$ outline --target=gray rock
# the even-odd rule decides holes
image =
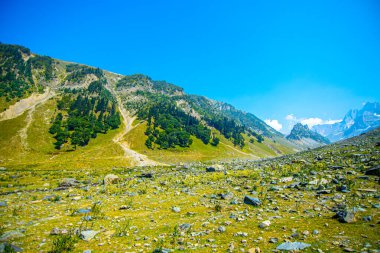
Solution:
[[[269,222],[271,221],[267,220],[259,224],[259,227],[262,228],[269,227],[271,223]]]
[[[233,198],[234,196],[235,195],[231,192],[228,192],[224,194],[221,194],[221,198],[225,200],[228,200]]]
[[[17,230],[10,230],[12,231],[8,231],[1,235],[0,240],[1,241],[7,241],[22,237],[26,236],[25,235],[19,231]]]
[[[206,172],[216,172],[216,169],[213,167],[207,167],[206,170]]]
[[[218,232],[222,233],[226,231],[226,228],[223,226],[219,226],[217,230],[218,230]]]
[[[3,201],[0,201],[0,207],[7,207],[7,202]]]
[[[172,207],[172,211],[176,213],[178,213],[182,210],[178,207]]]
[[[380,178],[380,165],[378,165],[374,167],[367,170],[366,169],[365,175],[370,175],[379,176]]]
[[[86,231],[81,231],[80,236],[80,238],[86,241],[88,241],[94,238],[96,235],[96,234],[100,233],[98,231],[90,230],[84,230]]]
[[[300,242],[285,242],[281,244],[275,249],[280,250],[284,250],[288,251],[301,250],[311,246],[311,245],[306,243]]]
[[[109,174],[105,176],[103,180],[104,185],[115,184],[119,182],[120,180],[120,179],[117,175],[111,174]]]
[[[50,235],[57,235],[61,233],[61,232],[59,228],[53,228],[51,232],[50,231]]]
[[[185,224],[181,224],[179,227],[179,229],[185,231],[191,228],[191,225],[187,223],[183,223]]]
[[[340,210],[338,211],[337,211],[334,217],[335,218],[337,218],[339,222],[344,223],[352,223],[356,221],[355,216],[355,215],[354,211],[350,210]]]
[[[59,183],[59,187],[71,187],[76,186],[80,183],[74,178],[65,178]]]
[[[278,242],[278,238],[270,238],[269,243],[277,243]]]
[[[248,197],[250,196],[245,196],[244,199],[244,203],[250,205],[256,206],[260,206],[262,204],[260,200],[258,198]]]
[[[11,244],[6,242],[7,243],[1,243],[0,246],[0,253],[7,252],[22,252],[23,250],[23,249]]]
[[[84,250],[83,253],[91,253],[93,251],[91,250]]]

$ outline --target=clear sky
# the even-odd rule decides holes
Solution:
[[[276,1],[264,0],[260,1],[184,0],[161,1],[157,0],[113,1],[38,1],[0,0],[0,39],[2,43],[20,44],[30,48],[33,52],[61,59],[87,64],[123,74],[144,73],[157,80],[165,80],[183,87],[188,93],[204,95],[211,98],[228,102],[265,120],[277,120],[285,133],[289,122],[304,120],[315,121],[339,120],[350,108],[360,108],[364,101],[380,101],[380,0],[356,0]]]

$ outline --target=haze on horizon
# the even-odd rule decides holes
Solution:
[[[144,73],[158,80],[165,80],[185,88],[187,92],[205,96],[230,103],[240,109],[253,113],[282,132],[288,132],[294,122],[313,123],[337,122],[350,108],[361,108],[363,101],[380,101],[380,4],[377,0],[359,1],[241,1],[234,3],[227,1],[140,1],[84,2],[68,1],[62,3],[54,1],[14,1],[0,2],[0,42],[23,45],[35,52],[56,58],[95,66],[122,74]]]

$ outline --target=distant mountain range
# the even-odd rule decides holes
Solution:
[[[312,130],[327,138],[332,142],[334,142],[356,136],[378,127],[380,127],[380,104],[377,102],[367,102],[361,110],[353,109],[349,110],[345,116],[342,121],[334,124],[325,124],[313,126]]]
[[[329,144],[330,142],[329,140],[318,133],[309,129],[310,128],[306,125],[302,125],[301,123],[297,123],[293,128],[288,136],[286,136],[286,139],[295,142],[299,145],[305,147],[316,147],[321,146],[325,144]]]

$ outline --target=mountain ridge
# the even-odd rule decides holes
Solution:
[[[46,128],[55,122],[55,129],[49,131],[54,135],[44,137],[48,143],[54,144],[60,155],[69,150],[80,150],[100,134],[107,134],[117,128],[123,128],[127,124],[121,120],[129,116],[137,125],[138,131],[130,131],[138,135],[138,139],[127,134],[116,141],[124,150],[130,146],[137,146],[131,140],[145,143],[145,145],[137,144],[138,152],[153,157],[156,153],[178,157],[178,152],[209,158],[242,156],[251,157],[265,157],[296,152],[300,147],[284,138],[281,134],[251,113],[244,112],[229,104],[198,95],[186,94],[183,88],[165,81],[156,81],[143,74],[123,75],[81,64],[59,60],[46,56],[40,56],[23,47],[12,45],[0,44],[0,52],[2,80],[0,92],[1,106],[3,111],[28,99],[31,94],[38,94],[48,90],[52,93],[47,99],[52,106],[56,104],[50,111],[50,122],[46,122]],[[173,109],[157,114],[144,114],[148,108],[156,108],[158,103],[163,103]],[[144,156],[136,156],[135,164],[144,164]],[[32,108],[41,107],[46,101],[36,102]],[[17,119],[16,115],[12,118],[2,118],[3,121]],[[124,109],[128,112],[117,117],[117,110],[120,114]],[[189,149],[193,142],[195,147]],[[172,114],[177,110],[177,116]],[[50,150],[49,146],[43,149]]]
[[[380,104],[377,102],[366,102],[361,109],[350,109],[345,115],[342,121],[334,124],[328,125],[319,125],[313,126],[313,130],[326,137],[333,142],[345,139],[356,136],[380,126]]]

